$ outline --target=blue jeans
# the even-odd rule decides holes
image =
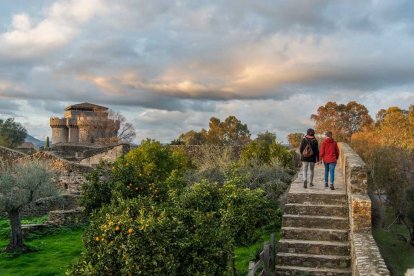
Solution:
[[[328,183],[328,176],[330,175],[331,184],[333,187],[334,182],[335,174],[336,161],[335,163],[324,163],[325,167],[325,183]]]

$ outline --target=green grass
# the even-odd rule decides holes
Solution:
[[[398,239],[397,233],[404,235],[406,235],[406,231],[402,225],[393,225],[391,230],[387,231],[383,229],[374,229],[373,234],[376,241],[380,249],[382,255],[392,275],[397,276],[404,275],[408,268],[414,268],[414,246],[412,246],[408,243]]]
[[[373,229],[373,235],[380,249],[381,254],[386,262],[388,268],[393,276],[405,275],[405,272],[410,268],[414,268],[414,247],[407,242],[403,241],[399,239],[399,235],[403,236],[408,237],[408,231],[404,226],[400,224],[394,223],[388,230],[384,229]],[[395,218],[395,217],[390,207],[386,209],[385,219],[386,225],[391,225]]]
[[[262,234],[259,240],[253,245],[246,247],[240,247],[235,249],[235,259],[236,275],[247,275],[249,263],[251,261],[256,261],[258,256],[263,249],[264,242],[270,240],[270,232],[266,231],[266,232]],[[277,242],[280,238],[280,229],[274,232],[275,234],[275,239]]]
[[[47,275],[65,275],[67,268],[77,260],[82,250],[82,239],[83,229],[60,228],[47,233],[47,235],[35,235],[25,243],[32,248],[35,248],[37,251],[19,255],[13,255],[4,253],[0,253],[0,276],[6,276],[11,275],[15,276],[22,275],[26,276]],[[8,220],[0,219],[0,232],[8,227]],[[0,248],[4,248],[8,244],[8,240],[0,235]],[[42,218],[31,218],[24,221],[27,223],[37,223],[42,222]]]

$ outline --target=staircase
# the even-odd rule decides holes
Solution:
[[[293,182],[289,191],[284,211],[282,227],[282,237],[279,243],[276,271],[276,275],[351,275],[351,264],[347,199],[345,185],[340,170],[336,169],[336,191],[324,187],[323,173],[323,166],[315,166],[315,172],[314,187],[303,188],[302,173],[299,173],[298,178]]]

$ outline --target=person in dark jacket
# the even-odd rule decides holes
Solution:
[[[307,135],[303,138],[299,149],[300,150],[302,165],[303,163],[303,174],[304,188],[307,188],[307,183],[308,168],[310,168],[310,179],[309,177],[310,182],[309,182],[311,187],[314,186],[313,183],[315,163],[319,162],[319,151],[318,142],[316,138],[315,137],[315,132],[312,128],[307,130]],[[310,146],[312,150],[312,155],[310,156],[304,156],[304,152],[308,144]]]
[[[339,149],[337,144],[332,137],[332,132],[328,130],[325,134],[326,137],[322,143],[320,153],[320,160],[324,162],[325,168],[325,187],[328,187],[328,183],[329,177],[327,176],[330,176],[330,190],[334,190],[335,169],[337,161],[339,157]]]

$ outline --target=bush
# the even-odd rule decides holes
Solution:
[[[178,182],[189,163],[187,156],[178,151],[173,151],[168,147],[162,145],[158,142],[150,140],[146,140],[139,146],[117,160],[112,166],[107,163],[101,163],[87,178],[87,182],[83,185],[82,202],[87,211],[90,212],[114,200],[132,198],[140,196],[149,196],[154,200],[160,202],[166,199],[168,188],[166,182]]]

